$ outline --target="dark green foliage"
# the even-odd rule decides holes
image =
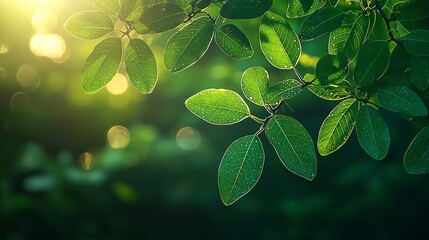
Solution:
[[[317,141],[317,150],[322,157],[339,150],[348,140],[354,129],[362,149],[372,158],[380,160],[387,156],[390,144],[389,129],[381,114],[385,110],[396,112],[424,127],[412,142],[404,157],[404,168],[411,173],[429,173],[427,114],[429,77],[428,63],[429,39],[427,1],[384,1],[288,0],[286,14],[276,11],[272,0],[215,0],[168,1],[100,0],[92,2],[96,11],[85,11],[72,16],[65,24],[65,28],[72,34],[80,38],[93,39],[114,33],[114,21],[123,22],[121,38],[110,36],[99,43],[86,61],[82,75],[82,81],[85,93],[93,93],[104,87],[116,73],[124,58],[125,69],[132,84],[142,93],[151,93],[156,85],[158,71],[155,56],[147,43],[140,39],[132,37],[134,32],[143,35],[175,30],[165,45],[164,61],[166,68],[173,73],[186,69],[202,58],[214,39],[218,47],[231,58],[242,59],[252,57],[256,48],[260,48],[268,63],[280,71],[293,70],[297,78],[277,79],[271,85],[268,71],[262,66],[251,67],[244,71],[241,80],[241,89],[248,100],[266,110],[266,117],[255,117],[240,94],[231,90],[219,89],[204,90],[187,99],[185,104],[189,111],[211,124],[220,125],[235,124],[249,117],[261,126],[258,131],[234,141],[226,151],[219,168],[219,191],[224,205],[230,205],[246,194],[256,185],[263,169],[265,154],[259,135],[263,132],[286,168],[295,174],[309,180],[314,180],[317,170],[317,158],[314,143],[311,136],[299,122],[285,113],[284,102],[307,89],[322,100],[340,101],[321,124]],[[300,60],[305,61],[301,41],[309,41],[329,33],[326,53],[318,59],[315,69],[302,76],[297,67]],[[235,21],[226,19],[258,19],[259,28],[252,33],[259,35],[259,46],[253,44]],[[294,18],[304,17],[298,36],[295,30]],[[128,37],[131,41],[121,41],[122,37]]]

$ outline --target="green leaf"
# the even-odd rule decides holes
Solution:
[[[404,167],[408,173],[413,174],[423,174],[429,172],[429,126],[424,127],[413,140],[407,150],[404,157]]]
[[[186,12],[176,4],[172,3],[158,3],[160,4],[151,5],[143,9],[144,14],[142,14],[140,18],[140,22],[146,26],[152,31],[159,33],[168,31],[173,29],[180,25],[184,21],[186,17]]]
[[[356,118],[356,131],[359,142],[362,147],[368,155],[374,159],[379,160],[383,159],[387,154],[389,149],[390,143],[390,137],[388,127],[386,123],[378,111],[367,105],[365,105],[360,108]]]
[[[221,49],[225,53],[232,58],[237,58],[241,59],[250,58],[253,54],[253,49],[248,39],[244,33],[236,26],[232,24],[226,24],[217,29],[215,39],[217,44]]]
[[[173,35],[171,37],[166,44],[164,57],[165,65],[169,71],[174,72],[180,71],[190,66],[199,60],[207,50],[213,37],[214,31],[214,23],[207,17],[199,17],[181,29]]]
[[[344,13],[342,9],[329,7],[317,10],[304,21],[301,27],[299,36],[301,40],[305,41],[314,39],[324,34],[332,31],[340,27],[344,18]]]
[[[148,94],[152,92],[156,84],[157,80],[157,65],[155,57],[153,53],[147,43],[140,39],[131,39],[128,45],[126,50],[125,61],[125,67],[131,82],[134,87],[138,89],[142,94]]]
[[[137,0],[120,0],[120,10],[118,16],[122,19],[126,19],[132,12],[136,5]]]
[[[406,3],[402,6],[400,10],[400,14],[398,16],[397,20],[402,21],[412,21],[424,19],[429,16],[429,10],[428,12],[429,7],[429,3],[427,0],[423,0],[417,1],[419,0],[415,1],[411,1]]]
[[[250,115],[250,111],[248,107],[244,101],[239,94],[235,92],[230,90],[220,89],[208,89],[200,92],[192,96],[186,100],[185,104],[188,109],[194,114],[209,123],[217,125],[228,125],[236,123],[241,121],[246,118]]]
[[[302,91],[302,85],[298,80],[294,79],[287,79],[277,83],[269,88],[268,94],[265,100],[265,103],[268,104],[275,105],[279,103],[283,100],[285,99],[289,99],[295,96]]]
[[[421,90],[425,90],[429,85],[429,71],[428,64],[425,60],[424,58],[416,57],[415,57],[411,60],[409,68],[411,82],[418,88]]]
[[[102,41],[96,45],[94,50],[88,57],[84,65],[82,75],[82,82],[83,90],[87,93],[95,93],[108,84],[118,71],[121,62],[122,54],[122,46],[120,38],[107,38]]]
[[[287,9],[286,14],[288,18],[296,18],[306,16],[311,14],[317,10],[323,7],[327,1],[328,0],[288,0],[288,5]]]
[[[390,61],[390,52],[388,43],[384,41],[374,41],[363,45],[358,55],[357,62],[354,73],[354,79],[355,83],[359,86],[365,86],[371,84],[375,80],[379,79],[386,71],[389,65]]]
[[[358,102],[354,99],[346,99],[337,105],[330,113],[324,121],[321,126],[319,133],[317,145],[320,155],[325,156],[330,154],[336,151],[345,144],[352,132],[355,124],[356,116],[358,112],[359,106]]]
[[[275,67],[281,69],[291,69],[297,64],[301,54],[301,44],[296,34],[288,23],[283,17],[271,12],[267,12],[264,16],[261,23],[259,31],[261,48],[268,61]]]
[[[113,31],[114,29],[114,24],[112,20],[109,16],[102,12],[96,11],[84,11],[73,15],[65,22],[64,27],[69,33],[76,37],[84,39],[95,39],[103,36]]]
[[[203,9],[209,6],[213,1],[214,0],[198,0],[197,2],[196,0],[196,5],[199,9]]]
[[[255,186],[261,176],[264,164],[265,158],[263,147],[259,137],[255,135],[247,135],[249,136],[242,137],[236,140],[229,146],[224,155],[220,164],[218,174],[218,183],[220,195],[223,203],[227,206],[232,204],[245,195]]]
[[[349,89],[352,89],[350,83],[346,81],[342,81],[341,83],[335,84],[322,84],[319,79],[315,75],[311,74],[307,74],[304,76],[304,80],[308,82],[312,82],[313,83],[308,86],[307,85],[308,90],[312,92],[315,95],[323,99],[332,101],[343,100],[351,96]]]
[[[315,177],[317,170],[317,159],[313,141],[304,127],[296,120],[290,117],[281,115],[276,115],[266,124],[266,136],[275,149],[277,154],[281,161],[288,170],[295,174],[311,181]]]
[[[370,41],[374,41],[381,40],[386,41],[390,39],[390,37],[388,33],[388,30],[384,21],[381,14],[377,11],[373,12],[374,14],[375,12],[375,21],[373,29],[370,33],[369,35],[369,39]]]
[[[89,0],[95,9],[103,12],[109,15],[114,16],[119,12],[120,8],[120,4],[119,0]]]
[[[402,113],[406,115],[415,116],[426,116],[428,113],[427,109],[417,94],[413,91],[407,87],[396,85],[392,85],[394,86],[389,86],[381,90],[378,95],[378,99],[382,107],[390,111]]]
[[[223,6],[220,11],[220,15],[225,18],[230,19],[249,19],[258,17],[262,15],[272,7],[273,0],[228,0]]]
[[[316,75],[320,84],[325,85],[332,84],[336,84],[344,80],[347,76],[349,72],[348,67],[349,66],[340,66],[341,62],[337,56],[333,55],[326,54],[320,58],[316,66]]]
[[[334,55],[342,54],[349,64],[356,56],[362,43],[364,42],[369,26],[369,19],[366,15],[350,13],[346,14],[341,27],[330,33],[328,49],[329,54]]]
[[[255,67],[251,67],[245,70],[242,76],[241,81],[241,87],[244,94],[247,99],[256,104],[260,106],[263,106],[267,97],[269,89],[269,76],[267,71],[262,67],[257,66]]]
[[[406,50],[412,54],[416,56],[429,56],[429,30],[419,29],[411,32],[405,36],[401,39],[404,44]]]

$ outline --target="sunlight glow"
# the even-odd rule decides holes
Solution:
[[[0,43],[0,55],[2,55],[8,53],[9,50],[8,45],[7,47],[4,43]]]
[[[64,61],[64,57],[66,50],[66,45],[64,39],[60,36],[56,34],[37,33],[30,39],[30,48],[33,53],[37,56],[47,57],[57,62],[61,62]]]
[[[110,146],[113,148],[125,148],[129,143],[130,139],[130,135],[129,130],[125,127],[118,125],[111,127],[107,134],[107,138]]]
[[[83,153],[82,153],[79,158],[80,163],[83,169],[88,171],[88,170],[92,169],[94,163],[93,156],[91,153],[87,152]]]
[[[34,65],[24,64],[18,70],[16,74],[16,78],[18,83],[27,90],[31,91],[36,89],[40,86],[40,82],[39,69],[35,66]]]
[[[179,147],[183,149],[184,150],[193,150],[199,147],[201,140],[200,134],[196,129],[189,127],[184,127],[177,132],[176,137],[176,141]]]
[[[37,32],[42,32],[49,33],[53,31],[56,28],[57,24],[57,17],[55,13],[50,9],[46,8],[41,8],[35,12],[32,16],[31,22],[34,30]]]
[[[305,67],[312,68],[316,68],[317,63],[319,59],[318,57],[307,55],[309,54],[303,53],[302,54],[299,60],[299,63]]]
[[[119,73],[117,73],[112,80],[108,83],[107,88],[108,91],[112,94],[116,95],[120,95],[122,94],[127,90],[128,86],[128,80],[123,74]]]

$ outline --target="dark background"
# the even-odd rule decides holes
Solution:
[[[428,235],[429,192],[427,175],[408,175],[403,168],[402,159],[406,148],[419,129],[398,115],[382,112],[390,128],[392,143],[388,156],[382,161],[371,160],[360,147],[354,132],[342,149],[327,157],[318,157],[318,174],[312,182],[296,176],[285,169],[263,136],[266,159],[263,175],[255,188],[247,195],[231,206],[225,208],[220,199],[217,188],[217,170],[224,151],[234,139],[258,131],[259,125],[248,119],[234,126],[212,126],[192,115],[183,104],[186,98],[205,88],[227,88],[240,92],[240,76],[247,67],[258,65],[268,68],[273,83],[294,76],[292,72],[272,69],[259,50],[257,31],[259,20],[236,22],[251,39],[256,55],[247,60],[230,60],[213,44],[201,61],[184,71],[173,75],[167,72],[162,61],[162,48],[171,33],[145,37],[156,53],[160,72],[159,80],[154,92],[150,96],[142,95],[129,84],[124,94],[114,95],[105,89],[93,95],[84,95],[80,81],[80,73],[85,59],[97,42],[75,39],[63,30],[62,25],[68,17],[79,11],[92,8],[87,1],[21,0],[0,0],[0,239],[12,240],[29,239],[298,239],[418,239]],[[288,102],[293,111],[285,106],[284,113],[297,119],[308,129],[315,142],[322,121],[337,103],[320,100],[306,91]],[[327,37],[303,44],[304,51],[299,67],[302,73],[313,73],[316,60],[327,51]],[[106,135],[110,129],[118,124],[129,131],[128,143],[124,148],[114,148]],[[50,42],[33,46],[29,43],[35,34],[56,35],[57,42]],[[34,56],[38,49],[47,56],[60,50],[54,46],[63,39],[66,49],[57,57]],[[252,105],[251,110],[254,115],[264,117],[265,112]],[[286,5],[277,2],[274,11],[284,14]],[[299,29],[300,21],[291,21],[295,29]],[[183,127],[186,134],[177,134]],[[40,16],[52,16],[44,21]],[[85,161],[83,156],[93,156]]]

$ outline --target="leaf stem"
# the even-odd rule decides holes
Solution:
[[[265,120],[266,119],[262,119],[251,114],[249,114],[249,117],[255,121],[260,124],[264,124]]]
[[[376,0],[375,3],[375,8],[380,14],[381,15],[386,26],[388,31],[387,30],[389,37],[390,37],[388,41],[392,41],[398,44],[399,45],[403,46],[403,43],[399,40],[393,35],[393,30],[390,25],[390,22],[394,20],[393,18],[388,18],[384,11],[383,11],[381,6],[379,2]]]

